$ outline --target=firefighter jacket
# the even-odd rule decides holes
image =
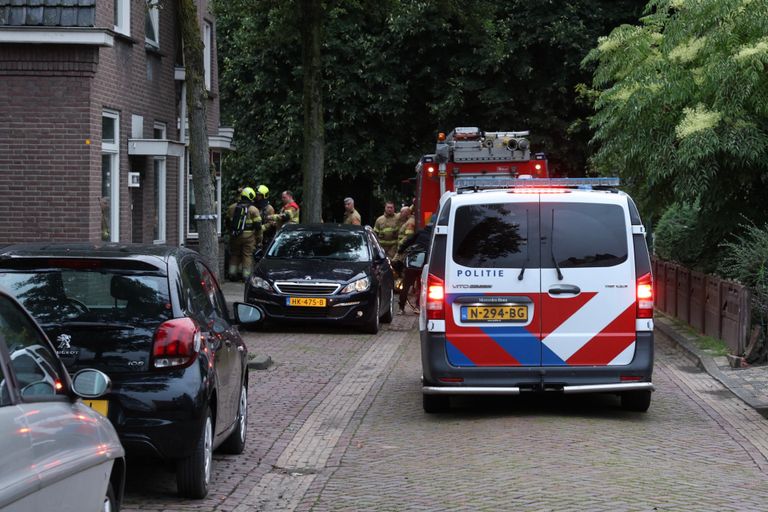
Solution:
[[[404,240],[414,234],[415,230],[415,219],[414,215],[410,215],[407,219],[401,226],[398,232],[398,248],[403,244]]]
[[[300,211],[298,204],[294,201],[282,206],[280,213],[271,215],[269,216],[269,220],[273,222],[278,231],[284,224],[293,223],[299,223]]]
[[[261,244],[264,238],[271,238],[274,234],[274,225],[269,220],[269,216],[276,214],[273,206],[269,203],[268,199],[261,199],[254,202],[255,206],[259,209],[261,217],[264,221],[261,227],[261,233],[257,233],[257,244]]]
[[[374,231],[383,249],[386,251],[390,258],[394,258],[397,250],[399,226],[397,215],[393,214],[389,216],[384,214],[377,219],[374,226]]]
[[[345,211],[344,215],[343,224],[361,225],[361,217],[359,213],[356,209],[353,209],[352,212]]]
[[[233,203],[228,208],[227,213],[228,211],[227,217],[231,222],[237,206],[240,205],[246,205],[248,206],[245,225],[243,232],[238,235],[237,238],[244,238],[255,237],[260,238],[262,219],[258,208],[251,203]]]

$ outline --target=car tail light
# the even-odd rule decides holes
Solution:
[[[444,320],[445,316],[444,303],[444,281],[430,273],[427,279],[426,310],[426,315],[427,319],[436,320]]]
[[[653,318],[654,301],[653,296],[652,277],[650,273],[646,273],[637,280],[637,290],[636,294],[637,306],[637,318]]]
[[[154,335],[153,358],[155,368],[163,368],[183,366],[189,365],[196,358],[201,346],[201,331],[191,318],[177,318],[165,322],[158,327]]]

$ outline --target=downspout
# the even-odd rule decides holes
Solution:
[[[185,218],[186,204],[185,199],[186,177],[186,156],[187,152],[186,141],[186,119],[187,115],[186,88],[186,80],[183,80],[181,86],[180,124],[179,135],[179,140],[183,143],[185,148],[179,162],[179,180],[178,193],[179,203],[178,208],[179,212],[178,216],[179,222],[179,246],[185,245]]]

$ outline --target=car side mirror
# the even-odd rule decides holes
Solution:
[[[235,323],[240,324],[254,324],[260,322],[264,317],[264,311],[259,307],[248,303],[234,302],[234,308]]]
[[[84,369],[79,371],[74,375],[72,380],[73,384],[73,391],[79,396],[83,398],[96,398],[102,396],[110,391],[111,387],[111,379],[101,371],[93,369]]]

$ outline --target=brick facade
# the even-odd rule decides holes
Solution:
[[[182,82],[175,80],[174,71],[180,64],[180,40],[176,27],[176,2],[164,2],[159,12],[159,48],[154,48],[144,42],[145,11],[143,3],[131,1],[130,37],[114,34],[113,47],[81,44],[20,44],[0,43],[0,244],[28,241],[66,240],[101,241],[102,219],[100,200],[102,193],[102,114],[106,110],[119,114],[119,238],[121,242],[153,243],[156,219],[154,161],[153,156],[128,156],[128,138],[154,139],[155,122],[165,125],[167,139],[179,141],[178,125]],[[166,244],[179,244],[179,157],[166,156]],[[217,135],[219,125],[218,84],[214,43],[211,96],[208,108],[208,135]],[[112,27],[114,2],[95,2],[95,27]],[[140,172],[140,188],[128,188],[128,171]],[[144,129],[133,138],[133,116],[142,116]],[[206,1],[201,1],[201,18],[213,22]]]

